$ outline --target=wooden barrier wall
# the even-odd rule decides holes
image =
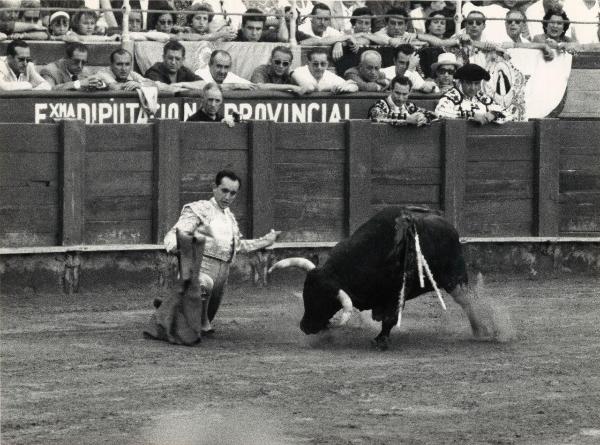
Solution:
[[[159,243],[176,220],[184,203],[210,197],[215,172],[225,167],[238,172],[244,185],[233,209],[246,236],[260,236],[273,227],[283,231],[281,241],[336,241],[349,234],[377,210],[390,205],[417,204],[443,210],[463,236],[600,236],[600,121],[561,121],[553,119],[484,127],[458,120],[439,122],[425,128],[395,127],[359,119],[339,123],[283,124],[266,121],[243,122],[230,129],[225,124],[185,123],[175,120],[162,120],[140,125],[85,125],[82,121],[66,120],[56,124],[0,124],[0,247],[94,244],[132,244]]]
[[[591,121],[561,121],[556,129],[559,133],[554,142],[560,144],[560,210],[559,229],[562,234],[575,236],[586,235],[593,235],[597,236],[600,231],[600,126],[597,120]]]

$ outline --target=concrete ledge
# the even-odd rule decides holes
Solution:
[[[162,245],[139,245],[69,246],[0,249],[0,293],[29,293],[33,292],[68,293],[99,291],[104,289],[157,288],[169,289],[175,282],[177,266],[175,257],[166,253]],[[600,277],[600,238],[560,238],[515,237],[509,238],[461,238],[470,273],[522,275],[533,277],[543,277],[580,274]],[[308,258],[316,264],[323,263],[335,242],[302,243],[277,243],[271,248],[248,255],[240,255],[232,268],[230,281],[234,282],[251,281],[258,285],[267,285],[266,271],[273,263],[283,258],[297,256]]]

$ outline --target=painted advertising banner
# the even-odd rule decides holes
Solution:
[[[0,122],[42,123],[66,118],[83,120],[89,124],[123,124],[146,123],[150,118],[140,103],[137,95],[110,97],[105,95],[93,97],[89,95],[81,96],[50,93],[42,96],[9,95],[0,97]],[[155,117],[178,119],[180,115],[181,99],[172,96],[170,97],[159,97],[158,101],[159,107]]]
[[[117,93],[112,97],[105,93],[97,95],[87,94],[79,96],[75,93],[49,93],[42,94],[26,93],[4,95],[0,96],[0,122],[44,123],[62,119],[80,119],[89,124],[127,124],[146,123],[151,118],[141,105],[136,94],[128,93]],[[270,95],[232,92],[225,95],[223,111],[225,115],[237,114],[243,120],[268,120],[287,123],[338,122],[349,119],[366,119],[368,110],[375,101],[384,95],[369,93],[349,96],[322,95],[311,95],[300,97],[284,94]],[[159,96],[158,101],[159,108],[155,115],[156,118],[186,120],[199,109],[201,98],[197,96]],[[415,100],[419,105],[430,109],[435,107],[435,98]]]

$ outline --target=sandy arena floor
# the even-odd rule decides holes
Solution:
[[[517,339],[505,344],[474,341],[460,308],[446,295],[449,309],[445,314],[431,294],[408,303],[401,330],[393,332],[390,351],[373,351],[368,341],[375,336],[375,327],[355,316],[348,326],[322,336],[305,336],[298,327],[303,305],[293,294],[301,289],[301,277],[291,275],[265,288],[231,287],[215,323],[216,335],[196,348],[181,347],[142,339],[141,331],[151,312],[152,294],[140,291],[81,294],[68,297],[57,295],[2,296],[1,444],[146,444],[261,444],[600,444],[600,279],[530,280],[509,278],[487,283],[488,289],[512,316]]]

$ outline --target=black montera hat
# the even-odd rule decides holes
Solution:
[[[454,77],[455,79],[471,81],[478,81],[483,80],[490,81],[490,76],[489,72],[482,67],[476,64],[469,63],[464,65],[456,71]]]

